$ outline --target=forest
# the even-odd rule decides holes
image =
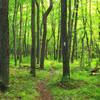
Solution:
[[[100,0],[0,0],[0,100],[100,100]]]

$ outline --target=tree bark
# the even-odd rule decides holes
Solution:
[[[43,27],[43,18],[42,19],[40,27],[40,52],[39,50],[40,54],[40,58],[41,58],[41,54],[42,42],[42,37],[43,29],[42,31]],[[43,16],[44,10],[44,5],[43,0],[41,4],[42,4],[42,18]]]
[[[68,42],[68,51],[69,53],[68,54],[70,59],[70,45],[71,39],[70,41],[71,37],[70,39],[71,35],[71,0],[69,0],[69,15],[68,28],[68,39],[69,37]]]
[[[15,5],[13,18],[13,26],[12,24],[13,32],[13,41],[14,53],[15,66],[17,66],[17,62],[16,49],[16,36],[15,23],[15,19],[17,11],[17,0],[15,0]]]
[[[90,10],[89,8],[90,18],[90,52],[93,44],[92,36],[93,36],[92,26],[92,22],[91,13],[91,0],[90,0],[89,5]]]
[[[19,66],[21,69],[22,65],[22,46],[21,48],[22,44],[22,4],[20,4],[20,28],[19,41]]]
[[[72,15],[71,24],[71,31],[69,37],[70,38],[69,43],[69,51],[71,51],[72,38],[73,25],[74,21],[75,14],[76,4],[76,0],[74,2],[74,10]],[[69,55],[70,57],[70,54]]]
[[[40,3],[36,2],[37,8],[37,64],[39,64],[40,58],[40,49],[39,51],[40,47],[40,39],[39,26],[40,18],[39,11],[40,7],[39,9],[39,4]]]
[[[36,60],[35,53],[35,35],[36,37],[35,30],[35,0],[31,0],[32,3],[31,8],[32,9],[31,14],[31,26],[32,38],[32,42],[31,55],[31,73],[33,76],[34,78],[36,76],[35,69],[36,63],[35,58]]]
[[[1,89],[3,84],[3,86],[7,86],[9,81],[9,27],[8,14],[8,10],[9,0],[0,0],[0,87]]]
[[[59,47],[59,39],[60,35],[59,37],[60,33],[60,26],[58,21],[58,33],[57,44],[57,48],[56,55],[56,59],[58,59],[58,55]]]
[[[27,48],[26,39],[27,27],[27,19],[28,21],[27,10],[26,13],[26,18],[25,23],[25,27],[24,40],[24,44],[23,42],[24,48],[23,46],[24,51],[23,49],[24,56],[27,56],[27,51],[26,53]]]
[[[67,22],[66,24],[67,16],[67,0],[61,0],[61,34],[62,44],[62,48],[63,62],[63,77],[67,77],[69,80],[70,76],[69,63],[69,55],[68,52],[69,54],[68,50],[69,52],[68,44],[68,40],[67,27]]]
[[[98,0],[97,1],[97,11],[99,15],[99,20],[100,18],[100,12],[98,4]],[[100,39],[100,19],[99,21],[98,27],[99,29],[99,41]]]
[[[53,32],[54,38],[54,60],[56,60],[56,50],[55,45],[56,47],[55,38],[55,28]]]
[[[40,66],[41,69],[44,69],[44,60],[45,48],[45,44],[47,31],[47,17],[49,14],[51,10],[53,5],[52,0],[50,0],[50,5],[46,12],[43,14],[43,30],[44,28],[43,33],[42,46],[41,53]]]
[[[57,61],[61,62],[61,58],[62,54],[61,56],[62,52],[62,47],[61,36],[60,37],[60,41],[59,52],[59,60]]]
[[[48,45],[50,40],[52,39],[53,33],[52,34],[48,40],[47,38],[46,45],[46,59],[48,59]]]
[[[55,44],[56,46],[55,39],[55,27],[54,16],[53,18],[54,14],[54,10],[53,12],[53,15],[50,17],[52,17],[51,22],[52,32],[54,39],[54,60],[56,60],[56,51]]]
[[[78,12],[78,8],[79,0],[77,0],[76,3],[75,9],[76,8],[75,21],[74,33],[73,46],[72,52],[71,61],[73,64],[74,57],[75,47],[76,49],[76,61],[77,59],[77,22]]]

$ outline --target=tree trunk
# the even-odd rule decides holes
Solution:
[[[42,20],[40,28],[40,52],[39,50],[40,54],[40,58],[41,58],[41,54],[42,42],[42,36],[43,30],[42,32],[43,24],[43,18],[42,19]],[[43,16],[44,10],[44,4],[42,0],[42,18]]]
[[[98,0],[97,1],[97,11],[99,15],[99,20],[100,18],[100,12],[98,4]],[[99,41],[100,39],[100,19],[99,21],[98,27],[99,29]]]
[[[35,55],[35,35],[36,37],[35,32],[35,0],[30,1],[32,2],[31,9],[32,9],[31,14],[31,26],[32,38],[32,42],[31,55],[31,73],[35,78],[35,68],[36,64],[35,59],[36,58]]]
[[[72,15],[71,24],[71,29],[69,37],[70,38],[69,43],[69,51],[71,51],[72,38],[73,25],[74,21],[75,14],[76,4],[76,0],[74,2],[74,10]],[[70,54],[69,55],[70,57]]]
[[[57,59],[58,59],[58,55],[59,47],[59,41],[60,29],[60,23],[58,21],[58,34],[57,45],[56,58]]]
[[[99,23],[99,42],[100,40],[100,21]],[[100,18],[99,17],[99,19],[100,19]]]
[[[61,62],[61,60],[62,48],[61,35],[60,37],[60,41],[59,52],[59,60],[57,61]]]
[[[54,32],[53,36],[54,34],[54,60],[56,60],[56,50],[55,45],[56,47],[55,38],[55,28],[53,34]]]
[[[90,0],[89,5],[90,10],[89,8],[90,18],[90,52],[91,50],[91,49],[93,45],[92,35],[93,35],[92,27],[92,23],[91,12],[91,0]]]
[[[45,48],[45,44],[47,31],[47,17],[49,14],[51,10],[53,5],[52,0],[50,0],[50,5],[46,12],[44,13],[43,18],[43,30],[44,28],[43,33],[42,46],[41,53],[40,66],[41,69],[44,69],[44,60]]]
[[[48,59],[48,45],[50,40],[52,39],[53,33],[52,34],[48,40],[46,42],[46,59]]]
[[[72,54],[71,61],[73,64],[74,57],[75,47],[76,49],[76,61],[77,59],[77,22],[78,12],[78,8],[79,0],[77,0],[76,3],[75,9],[76,8],[75,21],[74,34],[73,45]]]
[[[24,44],[23,42],[24,48],[23,46],[24,51],[23,54],[24,52],[24,56],[27,56],[26,51],[27,48],[26,39],[27,27],[27,22],[28,18],[27,13],[26,11],[26,18],[25,23],[25,27],[24,40]]]
[[[84,38],[82,38],[82,46],[81,57],[81,61],[80,65],[83,69],[84,65]]]
[[[68,48],[69,50],[68,45],[68,41],[67,28],[67,22],[66,24],[67,16],[67,0],[61,0],[61,34],[62,44],[62,48],[63,62],[63,77],[67,77],[69,80],[70,75],[69,64],[69,59]]]
[[[15,23],[15,19],[17,11],[17,0],[15,0],[15,5],[13,18],[13,26],[12,24],[13,32],[13,41],[14,53],[15,66],[17,66],[17,62],[16,49],[16,36]]]
[[[71,39],[70,41],[71,37],[70,39],[71,35],[71,0],[69,0],[69,15],[68,28],[68,50],[69,60],[70,58],[70,45]]]
[[[48,46],[49,40],[47,40],[46,43],[46,59],[48,59]]]
[[[21,48],[22,44],[22,4],[20,4],[20,28],[19,41],[19,66],[21,69],[22,65],[22,46]]]
[[[39,27],[40,16],[39,15],[39,6],[38,2],[36,2],[37,8],[37,64],[39,64],[40,58],[40,49],[39,51],[40,47],[40,40]]]
[[[7,86],[9,81],[9,28],[8,13],[8,8],[9,0],[0,0],[0,88],[2,88],[2,86]]]

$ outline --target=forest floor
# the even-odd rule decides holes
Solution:
[[[51,78],[55,76],[53,73],[55,70],[56,69],[52,68],[53,64],[51,62],[50,66],[51,64],[51,70],[48,72],[52,73],[49,77],[44,80],[42,80],[37,84],[36,89],[39,93],[40,95],[40,100],[53,100],[53,98],[50,92],[50,90],[46,85],[46,84]]]
[[[20,68],[13,67],[13,62],[12,60],[10,66],[12,66],[10,69],[10,79],[8,88],[6,92],[2,93],[0,91],[0,100],[100,100],[100,71],[95,75],[93,75],[91,76],[89,71],[81,70],[78,62],[75,61],[72,65],[71,63],[71,77],[70,81],[63,83],[62,80],[62,63],[60,63],[56,61],[52,61],[46,60],[45,63],[45,69],[43,70],[36,69],[36,78],[33,78],[30,74],[30,69],[29,67],[18,69]],[[29,63],[27,59],[25,59],[24,64],[29,66]],[[94,66],[95,68],[95,59],[90,70],[93,69]],[[39,66],[38,64],[37,66]]]

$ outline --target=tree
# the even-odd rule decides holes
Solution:
[[[62,48],[63,62],[63,77],[66,77],[66,75],[68,79],[70,76],[69,63],[69,57],[68,52],[69,54],[68,49],[69,51],[68,44],[68,40],[67,27],[67,21],[66,23],[67,17],[67,0],[61,0],[61,36],[62,44]]]
[[[73,46],[72,53],[71,62],[73,63],[74,54],[75,48],[76,46],[76,60],[77,58],[77,22],[78,12],[78,8],[79,0],[75,0],[75,6],[76,10],[75,17],[75,25],[74,30],[75,32],[74,33]]]
[[[32,37],[32,41],[31,54],[31,73],[35,78],[35,65],[36,67],[35,63],[36,65],[35,61],[36,57],[35,56],[35,0],[31,0],[32,4],[31,5],[32,12],[31,10],[31,29]]]
[[[40,49],[39,51],[40,47],[40,40],[39,27],[40,17],[39,13],[40,9],[39,11],[40,7],[39,9],[39,4],[40,3],[36,2],[37,8],[37,64],[39,64],[40,56]]]
[[[22,65],[22,46],[21,48],[22,44],[22,4],[20,4],[20,28],[19,41],[19,66],[21,69]]]
[[[52,0],[50,0],[50,5],[46,12],[43,14],[43,33],[42,46],[41,53],[40,66],[41,69],[44,69],[44,60],[45,48],[45,44],[47,31],[47,18],[53,6]]]
[[[15,66],[17,66],[17,61],[16,48],[16,31],[15,27],[16,25],[16,21],[17,9],[18,8],[17,5],[17,0],[15,0],[15,5],[13,18],[13,26],[12,24],[13,32],[13,41],[14,53]]]
[[[56,29],[55,24],[54,15],[54,11],[53,9],[53,13],[51,17],[52,17],[51,20],[52,33],[54,38],[54,60],[56,60],[56,46],[55,48],[56,44],[55,41],[56,43],[55,38],[55,27]]]
[[[92,4],[91,6],[91,0],[89,0],[89,9],[90,7],[89,11],[90,17],[89,15],[90,19],[90,51],[93,45],[93,42],[92,37],[93,37],[92,24],[92,19],[91,12],[91,8]]]
[[[81,40],[82,40],[82,47],[81,60],[81,66],[84,66],[84,40],[86,36],[86,40],[88,52],[89,57],[88,55],[89,58],[88,63],[89,67],[90,65],[90,52],[89,41],[87,31],[86,29],[87,25],[87,2],[89,1],[86,0],[85,13],[85,17],[83,11],[84,11],[83,6],[83,1],[81,0],[81,2],[82,14],[83,24],[84,34]]]
[[[25,26],[25,30],[23,43],[23,52],[25,57],[27,55],[27,51],[26,53],[27,49],[26,39],[27,27],[28,14],[27,15],[28,11],[28,7],[26,13]]]
[[[59,47],[59,43],[60,31],[60,26],[58,21],[58,33],[57,42],[57,46],[56,57],[58,60],[58,55]]]
[[[46,59],[48,59],[48,46],[49,42],[52,38],[53,36],[53,32],[49,39],[46,40]]]
[[[9,79],[9,28],[8,13],[8,8],[9,0],[0,0],[0,87],[1,89],[2,85],[4,86],[8,85]]]
[[[59,51],[59,60],[57,61],[61,62],[61,60],[62,54],[61,56],[62,52],[62,46],[61,35],[60,36],[60,40]],[[60,24],[60,26],[61,26],[61,25]]]

